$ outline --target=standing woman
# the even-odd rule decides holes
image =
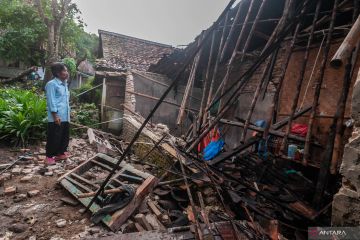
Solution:
[[[54,78],[47,83],[45,87],[47,103],[48,122],[47,131],[46,158],[46,164],[51,165],[55,164],[55,160],[63,160],[67,159],[67,149],[69,141],[69,129],[70,115],[69,96],[70,96],[68,88],[67,81],[69,74],[65,65],[61,63],[54,63],[51,67],[51,71]]]

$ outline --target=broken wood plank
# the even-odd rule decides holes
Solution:
[[[124,207],[124,208],[117,211],[111,216],[111,219],[108,226],[114,231],[117,231],[122,225],[133,213],[139,206],[147,195],[151,190],[158,180],[156,177],[152,176],[144,180],[143,184],[138,187],[134,196],[127,206]]]
[[[148,201],[147,203],[152,212],[157,216],[155,217],[160,217],[162,214],[160,210],[158,208],[153,201]]]

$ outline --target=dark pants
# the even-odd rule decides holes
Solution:
[[[67,150],[68,145],[69,141],[69,122],[61,122],[61,125],[58,125],[53,122],[48,122],[47,129],[47,137],[46,152],[46,156],[48,157],[52,157],[60,154],[64,154]]]

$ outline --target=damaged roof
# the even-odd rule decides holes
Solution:
[[[170,45],[160,43],[142,39],[129,36],[117,33],[101,30],[99,30],[100,45],[99,48],[100,57],[102,57],[109,67],[116,69],[127,68],[143,71],[147,71],[151,64],[155,64],[162,58],[167,55],[171,54],[175,48]]]

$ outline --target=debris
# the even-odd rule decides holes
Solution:
[[[8,229],[8,230],[13,232],[16,233],[21,233],[25,232],[28,228],[29,227],[25,224],[18,223],[11,225]]]

